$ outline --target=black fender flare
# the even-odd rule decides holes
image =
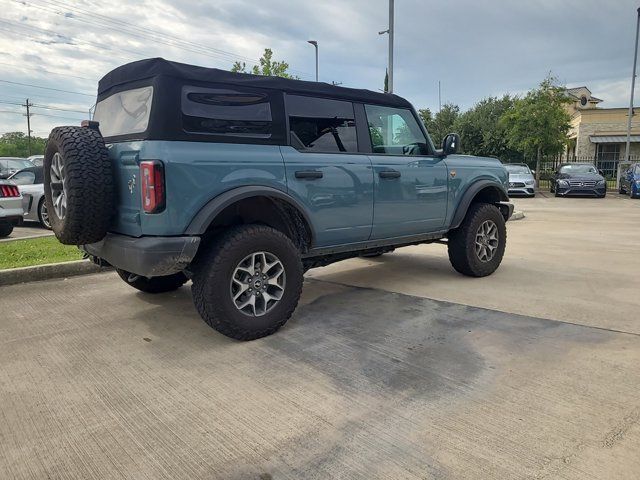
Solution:
[[[483,179],[473,183],[467,188],[457,206],[450,227],[452,229],[456,228],[462,223],[471,204],[476,195],[485,188],[490,187],[497,189],[499,193],[499,199],[496,204],[504,215],[506,214],[501,207],[500,202],[508,202],[509,198],[507,193],[503,185],[495,180]],[[507,212],[505,220],[507,220],[511,213],[512,209],[507,207]]]
[[[204,234],[209,226],[222,211],[227,207],[241,200],[253,197],[269,197],[284,201],[297,210],[304,218],[309,228],[311,236],[312,244],[315,237],[315,231],[309,215],[305,208],[293,197],[282,191],[271,187],[263,186],[242,186],[227,191],[215,197],[205,204],[195,216],[190,223],[185,231],[185,235],[200,235]]]

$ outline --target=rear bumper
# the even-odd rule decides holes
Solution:
[[[171,237],[142,237],[136,238],[123,235],[109,233],[104,239],[96,243],[80,246],[80,249],[92,256],[107,262],[113,266],[141,276],[150,277],[169,275],[184,270],[194,258],[199,247],[200,237],[191,236]]]

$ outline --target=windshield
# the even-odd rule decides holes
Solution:
[[[6,160],[6,164],[9,169],[13,169],[18,170],[26,168],[33,167],[34,165],[29,161],[25,159],[8,159],[10,160]]]
[[[531,174],[530,170],[529,170],[528,166],[520,165],[505,165],[506,170],[511,174]]]
[[[598,172],[594,165],[580,164],[576,164],[574,165],[565,165],[560,168],[559,172],[566,174],[597,174]]]

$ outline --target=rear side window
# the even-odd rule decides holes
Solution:
[[[269,139],[272,135],[272,117],[270,100],[266,93],[243,91],[235,89],[219,88],[210,88],[191,86],[183,86],[182,94],[183,129],[189,133]]]
[[[295,95],[287,95],[285,101],[289,122],[291,146],[303,152],[322,152],[326,153],[357,152],[358,148],[356,132],[356,125],[353,104],[350,102]]]
[[[142,133],[146,131],[148,127],[153,97],[153,86],[149,86],[140,88],[118,92],[97,103],[93,119],[100,123],[100,132],[105,137]]]

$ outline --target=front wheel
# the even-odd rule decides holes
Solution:
[[[455,270],[465,275],[475,277],[481,277],[489,275],[497,269],[503,257],[506,245],[506,229],[505,220],[500,211],[495,205],[479,203],[471,205],[461,225],[456,229],[450,232],[448,238],[448,252],[450,261]]]
[[[131,273],[121,269],[116,269],[117,273],[123,281],[132,287],[143,292],[152,294],[163,293],[176,290],[186,283],[188,280],[184,273],[180,272],[170,275],[149,278]]]
[[[278,230],[262,225],[241,225],[230,229],[215,240],[196,261],[194,266],[192,291],[195,306],[206,323],[224,335],[239,340],[252,340],[272,334],[287,322],[297,305],[301,292],[303,280],[303,267],[298,250],[289,238]]]

